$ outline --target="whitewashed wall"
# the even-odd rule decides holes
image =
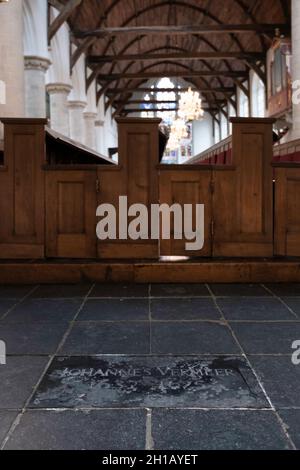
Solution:
[[[211,115],[206,112],[203,121],[193,121],[193,154],[196,155],[204,151],[210,147],[214,144],[213,134],[212,119]]]

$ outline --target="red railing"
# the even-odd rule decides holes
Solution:
[[[274,155],[273,162],[278,163],[284,162],[282,163],[289,162],[300,163],[300,139],[299,139],[280,144],[275,144],[273,153]]]
[[[232,137],[230,136],[217,144],[216,144],[205,151],[189,159],[186,163],[190,165],[196,164],[223,165],[232,165]],[[274,155],[273,162],[277,163],[281,162],[285,163],[287,162],[300,163],[300,139],[280,144],[274,144]]]
[[[206,164],[215,165],[230,165],[232,162],[232,136],[230,136],[211,147],[205,151],[189,159],[186,163],[190,165],[197,164],[201,164],[208,165]]]

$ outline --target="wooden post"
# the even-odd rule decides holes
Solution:
[[[214,184],[213,210],[214,216],[214,226],[213,255],[231,257],[273,257],[273,190],[272,186],[273,170],[271,165],[273,156],[272,125],[276,120],[266,118],[230,118],[233,124],[232,145],[233,167],[216,169],[213,174]]]
[[[41,166],[45,163],[45,129],[46,119],[3,118],[4,130],[4,163],[0,168],[0,211],[1,215],[0,234],[0,258],[44,258],[44,222],[45,218],[44,197],[44,173]]]

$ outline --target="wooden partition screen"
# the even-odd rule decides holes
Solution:
[[[141,203],[145,205],[150,215],[151,204],[158,203],[158,177],[157,166],[159,162],[159,152],[158,125],[161,119],[125,118],[118,118],[119,154],[119,162],[118,167],[110,168],[98,167],[99,188],[98,203],[112,203],[118,210],[119,204],[119,196],[127,196],[128,207],[134,204]],[[157,259],[159,255],[159,240],[151,240],[150,233],[150,218],[149,221],[148,239],[141,240],[119,239],[119,230],[117,240],[98,241],[98,258],[120,259],[124,258],[137,259]]]
[[[214,188],[213,203],[214,222],[213,245],[213,255],[231,257],[273,257],[273,193],[272,182],[273,174],[271,165],[273,156],[272,127],[274,119],[258,119],[232,118],[233,127],[232,142],[232,156],[233,168],[227,167],[213,170],[213,184]]]
[[[0,258],[44,258],[45,254],[44,238],[45,216],[44,202],[45,198],[44,175],[42,166],[45,162],[45,135],[44,128],[47,120],[41,119],[26,119],[7,118],[2,120],[5,126],[4,141],[4,161],[0,168],[0,211],[1,215],[0,232]]]
[[[280,163],[275,165],[275,243],[274,245],[275,255],[282,256],[300,256],[300,166],[294,163]]]
[[[232,165],[213,165],[209,166],[201,165],[178,165],[171,168],[167,165],[160,167],[160,203],[202,203],[205,207],[205,244],[203,250],[197,253],[187,252],[184,246],[186,240],[161,240],[161,254],[166,255],[173,255],[229,257],[273,257],[273,214],[272,163],[272,119],[256,119],[232,118],[233,127],[232,144]]]
[[[119,163],[115,166],[105,159],[97,163],[97,155],[88,165],[80,159],[80,163],[55,164],[46,162],[45,139],[45,119],[3,119],[5,127],[4,161],[0,163],[0,258],[30,259],[45,258],[122,259],[158,259],[160,255],[172,256],[217,257],[235,258],[240,257],[300,256],[300,167],[295,163],[277,164],[275,171],[275,211],[273,207],[272,126],[273,119],[233,119],[233,133],[230,145],[232,149],[232,164],[159,165],[158,119],[125,118],[118,120],[119,132]],[[148,237],[142,240],[120,239],[119,230],[115,240],[98,240],[96,234],[97,217],[96,210],[100,204],[111,204],[117,210],[117,228],[118,222],[119,196],[127,196],[127,206],[139,203],[146,205],[150,216],[150,204],[205,204],[205,223],[204,246],[201,251],[187,251],[185,245],[188,240],[175,240],[174,233],[170,240],[150,240],[150,217]],[[274,238],[274,219],[275,223],[275,243]]]

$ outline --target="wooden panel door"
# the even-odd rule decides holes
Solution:
[[[214,238],[213,255],[231,257],[266,257],[273,256],[273,206],[272,169],[271,165],[272,157],[272,128],[269,120],[259,119],[236,119],[233,129],[233,159],[234,167],[215,169],[213,173],[214,189],[213,202],[214,224]]]
[[[39,119],[8,119],[2,119],[5,125],[4,136],[4,165],[0,166],[0,210],[1,214],[0,235],[0,258],[44,258],[44,173],[41,166],[45,163],[45,143],[44,130],[45,120]]]
[[[78,170],[74,171],[64,170],[52,170],[46,172],[46,253],[47,257],[63,258],[92,258],[96,257],[96,206],[97,202],[96,183],[96,170]]]
[[[275,173],[275,255],[284,256],[300,256],[300,168],[293,167],[291,168],[276,168]]]
[[[167,204],[171,206],[176,203],[181,205],[183,209],[184,204],[193,204],[193,232],[195,229],[195,212],[196,204],[204,204],[204,245],[201,250],[189,251],[186,248],[186,243],[190,241],[185,238],[181,239],[174,239],[174,216],[171,217],[171,238],[168,240],[160,239],[160,256],[170,256],[207,257],[211,256],[211,220],[212,216],[211,187],[211,170],[182,170],[179,165],[175,170],[160,170],[160,204]]]

